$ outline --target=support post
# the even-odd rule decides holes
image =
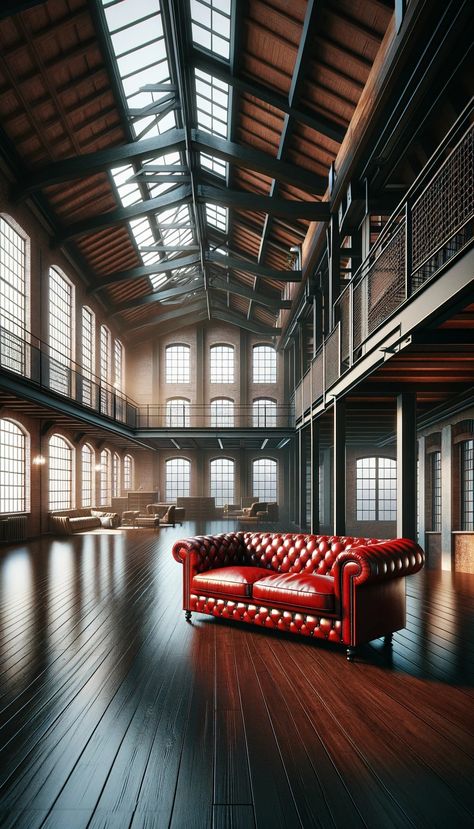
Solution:
[[[411,539],[415,541],[417,532],[416,523],[417,500],[416,495],[417,461],[416,416],[416,393],[409,392],[397,395],[397,536]]]
[[[441,565],[442,569],[450,571],[452,568],[452,538],[453,516],[452,483],[452,425],[447,425],[442,428],[441,437]]]
[[[334,494],[333,507],[333,531],[334,535],[345,535],[346,508],[346,459],[345,455],[346,433],[346,406],[344,400],[339,400],[334,399],[333,410],[334,443],[333,464],[333,490]]]
[[[311,422],[311,514],[310,532],[316,535],[319,531],[320,523],[321,518],[319,514],[319,489],[320,485],[319,462],[320,447],[319,432],[319,427],[314,417]]]
[[[426,546],[426,438],[423,436],[418,439],[418,469],[417,490],[418,512],[418,542],[424,550]]]

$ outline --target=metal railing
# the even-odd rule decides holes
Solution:
[[[288,428],[294,425],[293,409],[291,405],[279,405],[271,407],[244,405],[235,405],[231,408],[226,406],[219,410],[210,405],[189,404],[181,408],[175,403],[171,409],[165,405],[153,405],[139,406],[137,412],[137,429],[165,429],[210,428],[216,429],[237,428],[253,428],[257,429]]]
[[[306,387],[310,377],[312,403],[317,403],[323,396],[363,355],[366,341],[430,280],[436,277],[451,259],[474,240],[474,123],[471,123],[473,110],[472,103],[457,121],[389,220],[361,266],[334,303],[334,327],[315,356],[309,369],[296,389],[294,396],[296,421],[308,410]]]
[[[132,428],[137,428],[137,405],[113,386],[84,371],[83,367],[71,361],[42,341],[28,333],[23,337],[6,327],[0,325],[0,368],[23,378],[42,389],[73,401],[86,409],[94,411],[105,417],[122,423]]]

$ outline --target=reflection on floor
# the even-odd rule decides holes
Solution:
[[[357,663],[348,665],[342,648],[198,615],[187,625],[181,610],[181,570],[170,554],[173,540],[200,532],[229,531],[236,525],[229,521],[170,528],[44,539],[2,550],[0,557],[0,654],[2,661],[0,692],[0,827],[75,829],[170,827],[174,829],[232,827],[271,829],[301,827],[465,827],[473,825],[473,609],[474,576],[425,571],[408,581],[408,626],[395,635],[392,654],[388,657],[378,641],[366,647]]]

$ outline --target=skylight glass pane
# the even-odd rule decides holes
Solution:
[[[225,178],[227,174],[227,163],[215,157],[202,153],[200,155],[200,160],[201,166],[210,171],[216,175],[220,176]]]
[[[195,69],[196,102],[198,127],[211,133],[227,138],[228,134],[229,108],[229,89],[228,85],[199,69]]]
[[[190,6],[192,25],[192,35],[195,45],[200,46],[207,50],[215,53],[228,60],[230,53],[230,0],[191,0]]]
[[[206,215],[207,223],[215,227],[223,233],[227,232],[228,209],[219,205],[210,204],[206,204]]]

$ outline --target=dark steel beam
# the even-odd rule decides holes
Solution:
[[[193,284],[180,285],[164,290],[157,291],[123,303],[114,307],[109,316],[113,317],[125,311],[176,298],[183,295],[204,289],[204,282],[200,281]]]
[[[93,286],[89,292],[93,294],[98,292],[109,285],[153,275],[157,275],[161,273],[168,273],[179,268],[189,267],[200,263],[200,255],[197,253],[186,257],[178,258],[174,260],[162,260],[151,265],[143,265],[124,271],[111,273],[99,283]]]
[[[70,239],[92,234],[113,226],[144,216],[155,214],[161,210],[191,202],[192,198],[190,185],[182,185],[161,196],[134,204],[127,207],[123,207],[95,216],[83,221],[75,223],[63,229],[55,239],[55,244],[61,244]]]
[[[244,317],[227,310],[212,306],[212,317],[252,332],[262,336],[276,336],[281,333],[281,329],[275,327],[265,326],[259,323],[253,322]]]
[[[291,308],[291,300],[281,300],[278,296],[272,297],[262,293],[255,292],[252,288],[237,281],[214,275],[209,275],[208,280],[209,284],[209,288],[250,299],[259,304],[276,311],[282,308]]]
[[[143,328],[165,323],[172,320],[176,326],[176,321],[181,317],[185,319],[189,318],[191,322],[196,321],[197,317],[201,318],[201,314],[207,319],[207,305],[205,299],[198,302],[187,304],[184,308],[180,308],[157,315],[150,320],[137,324],[137,325],[127,329],[127,333],[131,333],[137,331],[141,331]]]
[[[306,219],[325,222],[329,220],[330,214],[330,207],[328,202],[310,202],[273,198],[259,195],[246,191],[238,191],[204,185],[198,185],[198,198],[204,202],[214,203],[239,209],[262,212],[294,219]]]
[[[299,270],[287,270],[283,271],[262,265],[258,263],[250,262],[243,259],[227,256],[214,252],[210,252],[206,254],[205,260],[222,268],[238,270],[245,272],[252,273],[265,277],[286,282],[297,282],[302,280],[302,272]]]
[[[107,171],[114,167],[149,157],[157,157],[183,148],[185,139],[184,130],[180,129],[173,129],[159,136],[125,144],[55,162],[35,172],[30,172],[20,179],[17,186],[12,190],[13,199],[17,201],[39,189],[78,178],[84,178],[101,171]]]
[[[192,130],[192,146],[196,151],[208,153],[237,166],[253,170],[317,195],[323,195],[327,188],[327,178],[313,173],[293,164],[283,161],[251,147],[240,144],[200,130]]]
[[[218,60],[202,53],[195,48],[192,53],[192,59],[194,66],[228,84],[239,91],[250,95],[270,104],[295,120],[307,126],[339,143],[343,140],[346,131],[344,127],[335,121],[312,110],[302,105],[295,106],[288,102],[287,97],[265,86],[254,80],[248,80],[243,77],[232,74],[225,65]]]

